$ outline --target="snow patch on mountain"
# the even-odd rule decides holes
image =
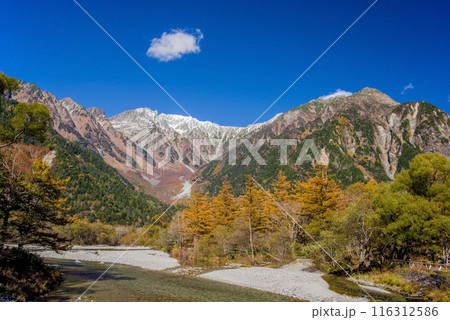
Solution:
[[[171,199],[175,200],[185,198],[190,198],[191,194],[191,187],[194,184],[188,181],[184,181],[183,186],[180,192]]]
[[[276,115],[275,117],[264,123],[259,123],[245,127],[223,126],[207,121],[201,121],[195,118],[186,116],[170,114],[159,113],[148,108],[139,108],[134,110],[129,110],[112,117],[108,119],[114,128],[130,138],[146,129],[149,133],[158,132],[172,136],[180,135],[186,138],[209,139],[213,139],[226,140],[245,136],[258,130],[265,125],[275,120],[280,114]]]

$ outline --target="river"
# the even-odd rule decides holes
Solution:
[[[157,302],[170,301],[174,302],[181,301],[272,301],[277,302],[298,300],[285,296],[242,287],[198,278],[190,276],[184,276],[162,271],[147,270],[136,267],[116,264],[83,296],[82,301],[148,301]],[[102,272],[106,269],[106,265],[94,262],[76,262],[67,260],[51,259],[45,259],[48,263],[61,268],[65,279],[59,287],[47,295],[42,301],[75,301]]]
[[[308,264],[299,262],[276,268],[264,268],[260,267],[211,270],[198,276],[181,275],[170,271],[180,268],[180,264],[166,253],[146,248],[133,248],[90,246],[92,247],[75,247],[71,250],[59,253],[45,250],[36,250],[36,254],[40,255],[46,262],[62,269],[64,280],[60,286],[42,300],[47,301],[75,301],[106,269],[110,264],[118,260],[123,264],[116,264],[83,296],[82,301],[301,301],[370,301],[374,299],[378,301],[406,301],[405,297],[367,286],[363,289],[357,284],[343,277],[339,277],[308,271]]]

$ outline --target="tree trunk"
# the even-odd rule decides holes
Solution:
[[[253,240],[253,235],[252,228],[251,217],[249,217],[249,226],[250,240],[251,252],[252,260],[254,259],[254,255]]]
[[[194,251],[197,247],[198,243],[198,239],[199,237],[198,236],[194,236],[193,243],[194,241],[193,246]]]

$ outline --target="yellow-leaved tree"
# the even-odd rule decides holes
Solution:
[[[245,185],[245,189],[243,193],[241,204],[241,216],[248,225],[249,240],[251,255],[253,260],[255,250],[254,246],[256,234],[269,229],[270,218],[267,214],[267,209],[264,205],[270,201],[264,191],[256,184],[251,175],[246,175],[247,180]]]
[[[234,220],[239,209],[239,206],[235,198],[231,192],[232,188],[230,183],[227,177],[226,177],[220,190],[217,196],[213,198],[212,205],[212,209],[216,217],[217,223],[224,226],[231,226]]]
[[[199,238],[206,235],[210,235],[212,231],[216,228],[218,222],[210,205],[209,193],[206,193],[203,195],[195,191],[192,197],[192,203],[189,208],[185,209],[183,213],[183,224],[185,228],[184,231],[193,241],[195,246]]]
[[[18,244],[19,248],[27,244],[34,244],[49,247],[55,250],[62,250],[66,248],[68,244],[67,239],[60,236],[53,227],[66,225],[68,220],[62,213],[68,209],[64,207],[66,199],[61,197],[61,193],[69,179],[59,180],[52,176],[50,172],[50,167],[45,164],[39,157],[34,163],[30,172],[28,172],[22,184],[23,192],[20,201],[21,205],[13,213],[10,217],[11,234]]]
[[[292,183],[286,177],[282,171],[280,170],[278,174],[277,180],[271,185],[273,192],[272,194],[273,198],[277,203],[275,216],[273,216],[274,224],[279,228],[284,228],[288,232],[291,242],[295,242],[296,236],[299,230],[299,228],[297,224],[298,216],[296,213],[298,212],[297,206],[299,205],[294,202],[294,196],[292,193]]]
[[[318,231],[326,225],[330,218],[330,214],[343,207],[345,200],[340,186],[333,180],[328,167],[323,165],[317,165],[314,167],[315,175],[307,181],[302,183],[298,183],[295,188],[296,194],[294,198],[296,202],[298,202],[301,208],[301,221],[304,225],[309,226],[311,231]]]

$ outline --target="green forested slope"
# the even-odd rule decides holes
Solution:
[[[102,158],[94,152],[62,138],[55,134],[51,140],[50,145],[56,152],[56,157],[53,162],[52,169],[58,178],[71,178],[66,187],[67,203],[71,208],[68,212],[72,215],[76,213],[79,217],[87,216],[90,221],[99,220],[106,223],[115,224],[142,224],[149,221],[154,216],[162,213],[167,206],[154,197],[139,192],[113,168],[104,162]]]
[[[244,145],[238,145],[236,152],[238,165],[229,165],[227,154],[223,161],[212,161],[201,168],[199,174],[199,183],[206,191],[216,194],[225,176],[229,177],[235,196],[243,190],[245,174],[252,174],[263,186],[268,187],[276,178],[277,173],[282,170],[289,180],[305,180],[311,176],[311,162],[306,162],[302,165],[294,165],[306,140],[312,140],[325,160],[336,181],[344,187],[356,182],[365,182],[373,179],[379,182],[392,180],[394,175],[409,167],[409,163],[417,154],[436,152],[450,156],[449,138],[450,118],[447,114],[431,104],[422,101],[397,104],[392,100],[387,102],[388,97],[374,89],[364,89],[350,97],[327,100],[314,100],[284,114],[249,138],[254,145],[259,138],[266,141],[258,151],[267,164],[259,166],[253,158],[248,165],[240,165],[250,153]],[[270,139],[297,139],[298,145],[287,148],[289,162],[287,166],[280,163],[280,148],[269,144]]]
[[[50,136],[42,147],[55,152],[55,157],[52,162],[51,169],[56,177],[63,179],[70,177],[64,193],[67,198],[66,206],[71,208],[66,214],[82,217],[87,216],[90,221],[99,221],[112,224],[143,225],[155,216],[161,214],[168,206],[152,196],[139,192],[114,169],[106,163],[97,153],[77,144],[64,139],[51,129]],[[5,132],[9,130],[7,123],[13,116],[13,108],[19,102],[0,97],[0,129]],[[31,144],[35,141],[24,141]]]

